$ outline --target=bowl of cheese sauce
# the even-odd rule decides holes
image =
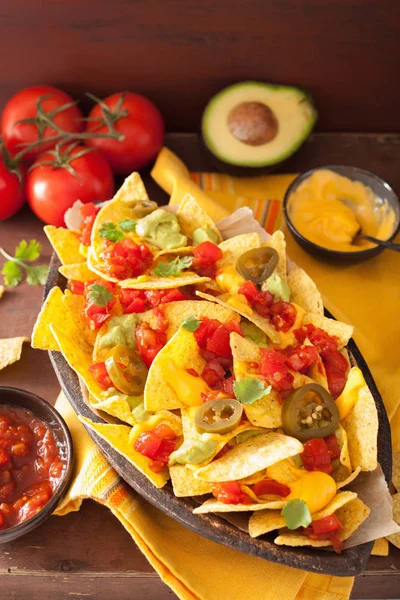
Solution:
[[[328,258],[355,260],[362,260],[373,256],[382,251],[381,247],[357,236],[364,234],[386,241],[393,239],[399,229],[400,217],[400,207],[398,197],[389,185],[373,173],[353,166],[337,165],[331,165],[307,171],[294,180],[287,190],[284,201],[284,213],[287,224],[298,243],[309,252]]]

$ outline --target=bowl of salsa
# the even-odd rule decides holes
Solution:
[[[54,510],[66,490],[72,474],[73,451],[71,435],[63,418],[49,403],[32,393],[16,388],[0,386],[0,543],[7,542],[23,535],[41,524]]]

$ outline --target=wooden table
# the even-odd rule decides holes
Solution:
[[[106,600],[117,598],[121,600],[171,600],[175,596],[161,581],[123,528],[107,509],[86,500],[80,512],[62,518],[52,517],[39,528],[23,538],[0,547],[0,599],[26,600],[27,596],[44,600],[62,600],[73,597]],[[315,134],[298,155],[286,165],[286,172],[295,172],[322,164],[349,163],[372,170],[385,179],[400,192],[400,135],[344,134]],[[0,372],[0,385],[10,385],[31,390],[51,402],[57,397],[59,386],[46,352],[31,349],[26,343],[21,360]],[[400,551],[391,546],[389,557],[371,557],[366,572],[356,579],[352,599],[394,599],[400,596]],[[0,338],[21,335],[29,336],[41,303],[42,289],[21,284],[18,288],[6,292],[0,303]],[[22,238],[39,240],[43,245],[41,260],[45,262],[50,260],[51,249],[42,231],[42,224],[25,208],[20,214],[0,225],[0,245],[11,251]],[[167,140],[167,145],[185,159],[191,170],[213,169],[195,134],[171,134]],[[153,182],[147,181],[152,199],[162,202],[165,197]]]

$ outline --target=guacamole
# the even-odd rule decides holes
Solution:
[[[126,315],[112,317],[108,323],[107,332],[100,338],[99,345],[100,349],[117,346],[117,344],[121,344],[130,348],[136,348],[136,342],[135,334],[136,324],[136,318],[134,314],[124,314]]]
[[[208,241],[213,242],[211,243],[217,244],[218,238],[216,234],[210,227],[205,226],[197,229],[193,232],[192,236],[193,246],[196,246],[203,242]]]
[[[290,300],[290,296],[291,294],[289,286],[286,281],[282,280],[282,279],[278,274],[274,273],[265,281],[262,287],[263,291],[269,291],[273,295],[275,299],[280,299],[287,302]]]
[[[159,208],[153,212],[138,221],[136,227],[136,233],[147,241],[162,249],[172,249],[187,246],[187,237],[181,233],[179,224],[176,215],[170,211]]]
[[[255,325],[253,323],[242,321],[240,324],[243,333],[246,338],[249,339],[257,344],[266,344],[267,340],[266,334]]]
[[[169,463],[172,464],[176,463],[183,464],[189,463],[192,464],[199,464],[210,458],[214,455],[216,444],[216,442],[212,440],[187,440],[176,450],[171,454]]]

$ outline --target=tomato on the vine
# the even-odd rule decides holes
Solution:
[[[23,89],[12,97],[5,106],[1,119],[1,135],[7,148],[13,156],[18,153],[25,147],[41,139],[45,140],[56,137],[58,131],[49,125],[49,120],[65,132],[72,133],[82,132],[84,128],[83,116],[71,97],[63,91],[48,85],[38,85]],[[48,142],[43,141],[33,147],[23,155],[24,160],[33,161],[41,153],[55,146],[56,141]]]
[[[86,139],[85,143],[90,146],[98,148],[109,163],[115,173],[126,174],[144,167],[155,158],[163,143],[164,133],[164,123],[161,114],[154,104],[144,96],[130,92],[114,94],[97,103],[89,114],[86,131],[90,134],[104,134],[109,132],[108,123],[112,123],[113,128],[122,135],[120,140],[107,137]]]
[[[17,213],[23,205],[25,201],[25,182],[26,168],[22,165],[15,165],[5,149],[0,154],[0,221],[7,219]]]
[[[78,199],[85,204],[91,202],[107,200],[112,197],[114,188],[113,174],[107,162],[97,150],[73,144],[65,147],[58,145],[56,149],[39,156],[28,174],[26,190],[28,202],[35,214],[46,223],[56,226],[64,226],[64,214]]]

